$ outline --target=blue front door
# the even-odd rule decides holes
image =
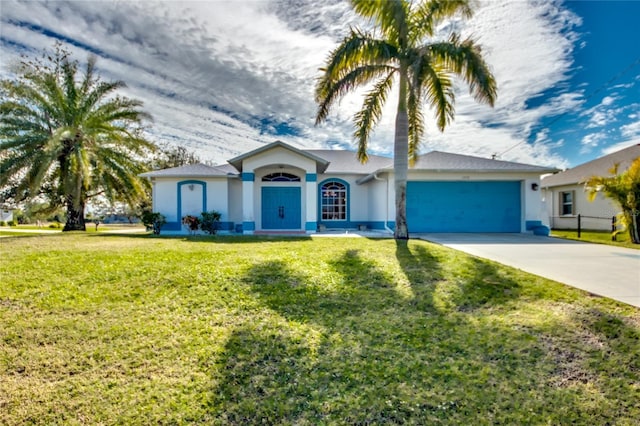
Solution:
[[[262,187],[262,229],[276,229],[278,230],[291,229],[301,230],[301,191],[300,187]]]

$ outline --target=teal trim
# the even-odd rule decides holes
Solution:
[[[328,228],[347,228],[353,226],[350,222],[350,185],[347,181],[337,178],[330,178],[326,179],[318,184],[318,193],[317,197],[318,211],[318,224],[322,224]],[[322,221],[322,187],[329,182],[336,182],[340,183],[344,185],[346,190],[346,220],[342,221],[338,220],[332,220],[330,221],[326,220]]]
[[[305,230],[308,231],[316,231],[317,229],[317,222],[313,221],[314,222],[306,222],[305,225]]]
[[[313,173],[307,173],[306,176],[306,181],[309,182],[316,182],[317,180],[317,174]]]
[[[166,224],[162,226],[161,230],[164,231],[178,231],[182,230],[182,227],[181,222],[167,222]]]
[[[244,172],[242,174],[242,181],[249,181],[253,182],[255,179],[255,175],[254,173]]]
[[[525,228],[526,226],[526,230],[532,230],[539,226],[543,226],[541,221],[537,220],[527,220],[526,223]]]
[[[181,194],[182,190],[182,186],[191,184],[196,185],[202,185],[202,209],[200,213],[203,211],[207,211],[207,189],[206,182],[202,181],[194,180],[187,180],[185,181],[181,181],[177,183],[177,217],[179,222],[181,222],[182,218]]]
[[[255,222],[243,222],[242,225],[242,231],[254,231],[255,229]]]

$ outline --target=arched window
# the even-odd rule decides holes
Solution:
[[[264,176],[262,179],[263,182],[299,182],[302,180],[298,176],[288,173],[280,172],[272,173]]]
[[[331,181],[324,183],[321,187],[321,220],[324,221],[338,220],[343,221],[347,219],[347,190],[345,185],[336,181]]]

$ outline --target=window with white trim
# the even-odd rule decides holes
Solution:
[[[575,191],[567,191],[565,192],[560,192],[560,201],[559,205],[560,211],[559,210],[560,215],[574,215],[574,205]]]
[[[321,187],[321,220],[324,221],[338,220],[343,221],[347,219],[347,192],[345,184],[335,181],[325,182]]]

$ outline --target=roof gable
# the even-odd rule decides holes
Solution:
[[[272,143],[243,154],[227,161],[239,171],[242,172],[242,165],[244,160],[264,152],[280,147],[301,156],[316,162],[317,170],[318,173],[323,173],[330,163],[324,159],[314,155],[308,151],[298,149],[281,141],[276,141]]]
[[[611,176],[610,171],[615,164],[619,164],[618,172],[621,173],[627,170],[633,161],[640,156],[640,143],[583,164],[559,173],[543,178],[541,183],[543,187],[548,187],[566,185],[579,184],[593,176]]]

